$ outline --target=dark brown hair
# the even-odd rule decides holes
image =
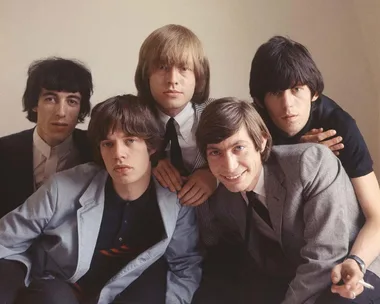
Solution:
[[[323,78],[319,70],[306,47],[299,43],[283,36],[273,36],[270,40],[259,47],[252,61],[249,82],[250,94],[257,105],[264,108],[264,98],[267,93],[277,93],[294,87],[298,85],[307,85],[311,92],[311,97],[322,94],[324,87]]]
[[[108,134],[117,130],[121,130],[126,134],[144,139],[149,151],[160,148],[161,142],[161,132],[160,127],[149,107],[146,103],[140,101],[138,97],[129,94],[112,97],[96,105],[92,110],[88,130],[88,138],[93,148],[94,158],[95,162],[103,166],[104,164],[100,152],[100,142],[107,139]]]
[[[265,124],[260,116],[253,106],[247,102],[231,97],[224,98],[218,99],[208,105],[202,113],[196,132],[196,139],[198,148],[206,159],[207,144],[217,144],[230,137],[239,131],[242,126],[245,126],[250,137],[257,151],[260,151],[262,160],[265,161],[268,159],[272,145],[272,138]],[[262,152],[262,148],[263,138],[267,139],[266,147]]]
[[[27,119],[32,122],[37,122],[37,114],[34,110],[37,105],[42,89],[53,91],[76,93],[77,92],[81,93],[80,110],[78,118],[78,122],[83,122],[85,117],[89,115],[91,109],[90,98],[93,92],[92,74],[81,62],[57,57],[51,57],[46,59],[34,61],[29,67],[28,72],[28,77],[26,86],[23,97],[23,111],[27,113]]]

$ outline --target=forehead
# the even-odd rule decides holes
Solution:
[[[40,97],[43,96],[53,95],[62,98],[68,97],[81,99],[81,93],[77,92],[58,91],[54,90],[50,90],[43,88],[42,88],[40,93]]]
[[[118,127],[116,128],[110,128],[110,129],[107,134],[106,137],[107,140],[113,140],[125,138],[131,136]]]
[[[236,133],[224,140],[218,143],[213,144],[209,144],[207,145],[207,149],[214,149],[225,150],[230,149],[237,145],[251,145],[254,143],[253,142],[247,131],[246,127],[243,125]]]
[[[191,49],[185,49],[181,47],[174,47],[166,50],[164,49],[160,52],[154,53],[149,61],[149,69],[154,68],[158,65],[163,64],[171,66],[179,66],[188,65],[192,66],[197,63],[195,62],[197,57],[198,59],[199,57],[195,52],[195,50]]]

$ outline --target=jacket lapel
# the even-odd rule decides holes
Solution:
[[[78,265],[77,270],[74,276],[77,277],[81,277],[89,269],[96,244],[104,209],[104,188],[108,175],[107,171],[101,170],[95,176],[90,184],[79,200],[82,207],[78,209],[77,213],[78,235]]]
[[[19,189],[24,189],[20,191],[25,191],[25,199],[29,197],[34,191],[34,184],[33,165],[34,167],[33,160],[33,136],[34,128],[25,132],[23,142],[19,143],[25,147],[19,150],[20,153],[22,150],[23,156],[19,158],[20,163],[18,165],[25,170],[25,177],[23,180],[25,181],[25,185],[18,185]]]
[[[160,209],[162,218],[164,225],[167,238],[171,238],[174,232],[176,225],[179,211],[180,207],[176,193],[173,193],[166,189],[161,186],[155,178],[153,178],[155,183],[155,187],[156,191],[158,204]]]
[[[284,179],[284,175],[283,173],[276,164],[274,159],[270,158],[267,163],[264,164],[264,173],[265,185],[266,201],[272,225],[275,232],[276,236],[281,244],[282,238],[282,227],[283,211],[286,195],[286,190],[283,185]]]

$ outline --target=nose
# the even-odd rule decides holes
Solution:
[[[60,100],[56,105],[56,114],[57,116],[62,118],[66,116],[66,105],[64,101],[62,100]]]
[[[290,89],[288,89],[284,91],[281,97],[282,103],[284,108],[291,108],[293,105],[294,97]]]
[[[235,155],[229,153],[224,156],[223,163],[224,169],[228,171],[229,172],[234,172],[238,166],[238,162]]]
[[[167,78],[168,84],[173,85],[174,83],[174,85],[178,84],[178,70],[177,68],[173,66],[174,67],[170,67],[167,72]]]
[[[122,159],[126,157],[126,153],[125,149],[126,149],[124,145],[118,142],[114,144],[114,148],[113,150],[114,154],[114,158],[117,159]]]

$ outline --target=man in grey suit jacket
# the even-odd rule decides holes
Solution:
[[[132,95],[125,95],[111,98],[97,105],[92,112],[88,133],[93,146],[96,164],[89,163],[56,174],[43,185],[22,205],[0,220],[0,303],[101,303],[163,303],[190,303],[194,292],[198,287],[201,275],[201,257],[197,249],[198,232],[193,208],[180,205],[177,195],[162,187],[152,176],[150,158],[160,141],[158,124],[145,104]]]
[[[230,290],[237,290],[234,298],[236,303],[280,303],[287,304],[308,303],[367,303],[380,298],[379,288],[380,262],[378,258],[369,266],[364,278],[376,287],[374,291],[367,289],[354,300],[342,298],[330,291],[330,272],[334,265],[347,258],[351,246],[364,220],[350,181],[338,158],[327,148],[321,145],[309,144],[274,147],[271,151],[271,137],[266,127],[256,110],[248,103],[231,98],[225,98],[214,101],[203,111],[196,135],[198,146],[207,159],[211,171],[220,182],[219,187],[209,201],[209,206],[212,216],[211,229],[215,244],[222,242],[230,244],[230,251],[237,253],[238,244],[243,244],[242,253],[248,254],[237,262],[237,254],[228,256],[230,260],[222,259],[223,265],[242,263],[247,275],[230,281]],[[200,294],[207,294],[207,302],[211,304],[209,286],[205,283],[200,289]],[[214,256],[226,256],[224,252],[219,251]],[[195,303],[204,303],[201,295]]]

